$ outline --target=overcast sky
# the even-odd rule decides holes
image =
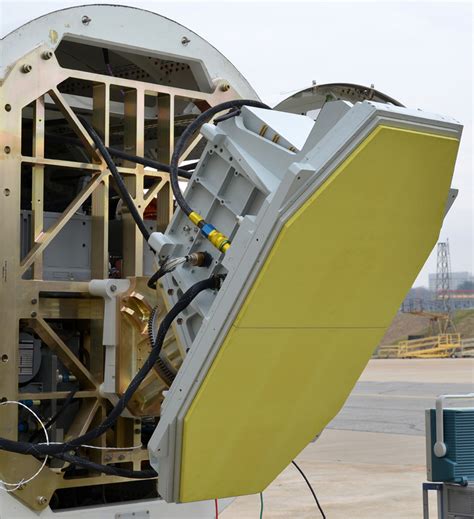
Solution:
[[[370,85],[411,107],[420,108],[454,117],[465,126],[453,183],[460,193],[444,224],[440,238],[450,240],[452,269],[474,271],[473,154],[472,136],[473,115],[472,94],[473,86],[472,45],[473,8],[471,2],[456,3],[452,2],[330,2],[208,2],[108,1],[42,1],[0,0],[0,32],[2,37],[23,23],[54,10],[73,5],[96,3],[113,3],[145,8],[171,18],[193,30],[214,45],[240,70],[264,101],[272,105],[299,89],[310,86],[312,79],[319,83],[348,82]],[[428,273],[436,270],[436,258],[433,252],[415,284],[426,284]]]

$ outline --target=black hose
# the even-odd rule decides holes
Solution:
[[[167,272],[161,268],[153,274],[148,280],[147,282],[147,286],[151,289],[155,290],[157,287],[157,281]]]
[[[159,356],[166,335],[173,321],[179,313],[185,309],[199,293],[207,289],[215,289],[219,287],[219,277],[213,277],[197,282],[188,289],[166,315],[160,324],[154,345],[148,357],[112,410],[100,425],[75,439],[59,444],[37,444],[0,438],[0,449],[21,454],[30,454],[35,456],[48,455],[54,455],[69,451],[84,444],[89,443],[103,434],[115,424],[140,384],[153,368]]]
[[[153,160],[148,158],[138,156],[129,154],[121,150],[114,148],[106,148],[112,156],[115,156],[131,162],[139,164],[153,168],[161,171],[170,172],[170,166]],[[192,175],[192,171],[190,173],[186,167],[181,167],[178,171],[178,175],[183,178],[190,179]],[[194,168],[196,164],[191,164],[190,167]]]
[[[194,121],[190,123],[181,135],[175,145],[174,151],[170,163],[170,181],[174,196],[179,206],[188,217],[193,211],[186,201],[181,191],[178,179],[179,175],[178,164],[179,159],[185,148],[189,143],[197,130],[205,123],[209,121],[215,114],[228,109],[237,109],[243,106],[251,106],[260,108],[271,109],[268,105],[254,100],[232,100],[216,105],[201,113]]]
[[[139,213],[131,196],[121,176],[118,171],[116,166],[109,152],[99,136],[91,125],[82,117],[79,118],[81,122],[88,132],[105,161],[111,173],[114,178],[121,198],[127,207],[135,222],[146,241],[149,242],[150,234],[142,218]]]
[[[170,165],[166,164],[144,157],[133,155],[119,149],[111,147],[106,147],[112,157],[118,157],[124,160],[150,167],[159,171],[170,172]],[[55,142],[64,143],[72,145],[82,145],[80,139],[72,137],[58,135],[47,133],[46,135],[48,142]],[[192,172],[196,166],[197,161],[180,166],[178,172],[180,177],[187,179],[191,179]]]
[[[157,472],[153,469],[135,470],[126,469],[109,465],[102,465],[81,457],[67,453],[53,455],[53,457],[90,470],[93,471],[110,475],[128,478],[141,479],[145,479],[154,478],[158,476]]]

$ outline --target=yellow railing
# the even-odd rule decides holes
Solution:
[[[397,358],[440,358],[452,356],[457,350],[461,348],[461,339],[460,334],[456,333],[452,334],[440,334],[436,336],[428,337],[417,339],[401,341],[398,346]]]
[[[469,345],[465,348],[462,340],[460,334],[455,333],[444,334],[416,339],[402,341],[395,345],[385,345],[379,347],[374,356],[377,358],[444,358],[452,356],[456,354],[461,357],[464,353],[464,349],[469,350]]]

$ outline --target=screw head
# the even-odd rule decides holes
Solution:
[[[125,455],[121,454],[120,454],[118,458],[120,460],[118,461],[123,461],[125,459]]]
[[[35,318],[37,316],[37,312],[34,311],[30,313],[31,317]]]
[[[37,503],[40,505],[44,505],[48,503],[48,499],[44,496],[38,496],[37,499]]]
[[[11,150],[11,147],[9,146],[5,146],[4,149],[5,154],[10,154]]]
[[[42,57],[44,60],[48,60],[52,58],[53,54],[54,53],[50,50],[47,50],[42,53]]]
[[[174,289],[171,288],[167,290],[168,295],[173,295],[174,293]]]
[[[91,23],[91,18],[86,15],[84,15],[81,20],[83,25],[89,25],[90,21]]]
[[[184,45],[185,46],[189,44],[191,40],[188,37],[184,36],[183,36],[181,40],[182,45]]]
[[[112,460],[112,456],[110,455],[105,455],[104,457],[104,461],[107,462],[113,461]]]
[[[4,190],[4,194],[5,196],[9,196],[11,192],[9,188],[5,188]]]
[[[111,292],[116,292],[117,290],[117,286],[114,284],[113,283],[110,287]]]
[[[183,323],[183,319],[182,318],[178,318],[177,320],[177,324],[180,325]]]
[[[32,68],[33,67],[29,64],[24,64],[22,67],[22,71],[23,73],[27,73],[31,72]]]
[[[230,84],[226,82],[225,82],[220,85],[220,90],[224,92],[227,92],[230,88]]]
[[[4,107],[7,112],[10,112],[12,107],[11,106],[11,105],[7,103]]]
[[[31,304],[37,304],[37,300],[38,299],[35,298],[31,299]]]

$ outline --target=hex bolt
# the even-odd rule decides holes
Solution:
[[[32,68],[33,67],[29,64],[24,64],[21,69],[23,73],[27,73],[31,72]]]
[[[51,50],[47,50],[42,53],[42,57],[44,60],[48,60],[52,58],[53,56],[53,52]]]
[[[48,501],[47,497],[43,496],[38,496],[37,499],[37,503],[40,505],[45,505],[49,502]]]
[[[185,46],[189,44],[191,40],[188,37],[184,36],[183,36],[181,40],[182,45],[184,45]]]
[[[32,318],[35,318],[37,316],[37,312],[33,311],[34,312],[30,312],[32,313],[30,314]]]
[[[230,84],[227,82],[225,82],[220,85],[220,90],[224,92],[227,92],[230,88]]]
[[[91,18],[86,15],[85,14],[82,18],[82,24],[87,25],[91,22]]]
[[[38,302],[36,298],[32,298],[34,299],[31,299],[31,304],[35,305]]]

